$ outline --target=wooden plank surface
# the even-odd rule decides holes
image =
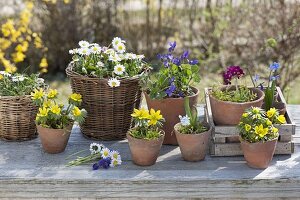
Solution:
[[[106,199],[110,198],[123,199],[133,198],[182,199],[190,198],[235,199],[257,198],[272,199],[284,198],[289,199],[298,199],[300,195],[300,146],[296,144],[294,154],[290,156],[285,155],[275,156],[269,168],[262,170],[252,169],[247,166],[242,156],[232,157],[213,157],[207,156],[205,161],[193,163],[183,161],[178,147],[163,145],[156,165],[149,167],[140,167],[132,164],[129,148],[126,140],[109,142],[103,142],[107,147],[120,151],[123,159],[123,165],[114,169],[93,171],[90,165],[75,167],[65,167],[67,156],[83,149],[88,149],[90,142],[94,142],[83,137],[78,128],[74,128],[68,145],[65,152],[55,155],[48,154],[42,151],[39,139],[20,143],[0,141],[0,199],[59,199]],[[300,124],[300,106],[289,106],[296,124]],[[299,136],[299,126],[297,126],[295,138]]]

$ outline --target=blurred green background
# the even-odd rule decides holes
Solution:
[[[2,25],[0,43],[0,69],[15,67],[20,73],[25,69],[29,72],[44,72],[42,75],[52,87],[56,88],[65,96],[61,97],[62,102],[66,96],[71,93],[69,83],[64,71],[71,58],[67,50],[77,47],[78,41],[85,40],[98,43],[104,46],[109,44],[113,37],[118,36],[127,41],[126,46],[129,51],[146,55],[146,62],[150,62],[156,71],[160,67],[155,55],[165,52],[169,41],[177,41],[177,54],[187,49],[192,52],[192,57],[198,58],[200,62],[202,81],[196,86],[201,89],[222,82],[220,74],[228,65],[239,65],[244,68],[249,67],[252,73],[259,73],[267,77],[268,65],[274,61],[281,63],[279,85],[283,91],[289,103],[295,104],[300,103],[300,95],[297,91],[300,84],[300,3],[295,0],[269,0],[259,1],[237,0],[38,0],[34,1],[18,0],[7,1],[0,0],[0,21]],[[17,30],[7,35],[6,29],[11,30],[11,28]],[[13,21],[13,27],[9,26],[8,19]],[[24,52],[26,45],[23,41],[28,41],[28,48]],[[23,49],[17,48],[17,44],[22,44]],[[17,37],[14,42],[13,34]]]

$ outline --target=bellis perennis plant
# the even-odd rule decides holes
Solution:
[[[161,130],[159,129],[162,125],[162,123],[164,120],[163,116],[160,114],[160,110],[156,111],[152,108],[150,111],[143,108],[139,109],[134,109],[134,111],[131,115],[133,118],[136,126],[132,129],[129,132],[130,135],[135,138],[140,139],[145,139],[149,140],[158,138],[163,134]]]
[[[100,78],[104,78],[108,79],[108,85],[111,87],[116,87],[120,86],[122,78],[126,78],[133,77],[140,74],[144,72],[147,66],[145,62],[143,61],[144,55],[137,55],[133,53],[126,53],[125,41],[116,36],[108,47],[103,47],[96,43],[90,43],[86,41],[79,41],[79,48],[73,49],[68,52],[73,55],[73,62],[74,66],[73,70],[79,74],[91,77]]]
[[[87,163],[93,163],[91,162],[98,161],[92,165],[92,169],[95,170],[99,170],[97,169],[102,168],[107,169],[111,167],[115,167],[119,165],[121,165],[122,162],[121,157],[118,151],[109,149],[102,144],[95,143],[91,143],[90,146],[89,151],[90,149],[90,155],[82,157],[81,156],[76,158],[75,160],[71,161],[66,165],[69,166],[76,166]],[[72,155],[71,156],[81,153],[83,150]]]
[[[246,141],[250,143],[260,142],[264,142],[275,139],[279,136],[278,129],[274,124],[284,124],[286,121],[284,116],[283,115],[279,115],[278,111],[274,108],[272,108],[266,112],[260,108],[254,107],[247,109],[243,114],[240,122],[238,126],[240,133],[241,138]]]
[[[170,42],[168,52],[167,54],[158,54],[158,59],[162,62],[163,66],[159,71],[154,77],[153,79],[149,78],[144,82],[144,88],[149,94],[152,99],[175,98],[189,96],[193,94],[193,91],[190,85],[194,82],[199,82],[200,80],[198,60],[189,58],[190,52],[186,50],[180,56],[175,56],[174,51],[176,46],[176,42]]]
[[[19,96],[30,95],[30,94],[34,89],[45,88],[44,79],[40,78],[38,74],[33,74],[29,76],[24,74],[11,74],[7,72],[3,71],[0,71],[0,96]]]
[[[36,118],[36,123],[46,128],[60,129],[64,129],[75,121],[82,125],[87,114],[85,109],[79,109],[78,107],[82,101],[81,95],[76,93],[71,94],[69,98],[69,105],[65,105],[59,104],[56,101],[58,94],[57,90],[50,89],[48,93],[45,93],[43,89],[35,89],[31,94],[32,99],[39,108]]]
[[[189,102],[189,98],[187,97],[185,97],[184,101],[184,105],[186,113],[186,116],[183,116],[179,115],[180,123],[179,132],[185,134],[198,134],[207,131],[207,128],[199,121],[198,120],[198,115],[197,110],[195,107],[191,108]]]

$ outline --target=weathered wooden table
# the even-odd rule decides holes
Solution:
[[[20,143],[0,142],[0,199],[57,199],[98,199],[119,198],[123,199],[130,198],[158,198],[162,199],[198,198],[231,199],[254,198],[273,199],[277,198],[300,199],[300,146],[295,144],[295,153],[291,156],[275,156],[269,168],[265,170],[257,170],[249,168],[242,157],[207,157],[205,161],[194,163],[186,162],[181,159],[179,148],[174,146],[163,146],[160,156],[156,165],[149,167],[140,167],[131,163],[128,145],[126,141],[110,142],[103,142],[107,147],[120,151],[123,159],[123,165],[113,169],[93,171],[90,165],[75,167],[65,167],[66,157],[82,149],[88,149],[91,140],[85,139],[80,133],[78,128],[74,128],[68,145],[65,152],[57,155],[51,155],[43,152],[39,139]],[[295,122],[300,125],[300,106],[289,106]],[[299,142],[297,136],[300,132],[298,125],[294,142]]]

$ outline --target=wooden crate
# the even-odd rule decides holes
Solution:
[[[210,154],[213,156],[234,156],[243,155],[240,145],[239,141],[237,139],[239,134],[238,129],[234,126],[225,126],[215,125],[212,114],[210,102],[209,97],[209,92],[212,88],[205,88],[205,99],[206,103],[205,110],[205,115],[206,119],[212,127],[212,135],[210,145]],[[275,154],[292,154],[294,151],[294,145],[292,141],[292,137],[295,133],[295,124],[291,117],[290,111],[287,108],[286,116],[287,124],[279,125],[278,126],[280,136],[279,137],[275,152]],[[278,95],[278,100],[282,102],[286,103],[284,98],[282,92],[279,87],[277,87]]]

